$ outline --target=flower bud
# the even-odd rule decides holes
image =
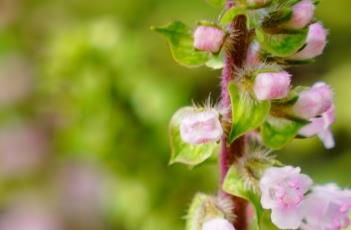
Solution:
[[[309,31],[307,36],[306,45],[303,49],[291,57],[290,59],[299,60],[303,60],[315,58],[317,56],[321,55],[326,45],[327,41],[327,32],[325,28],[319,23],[314,23],[309,26]]]
[[[202,227],[202,230],[235,230],[235,229],[231,223],[227,220],[223,218],[215,218],[205,222]]]
[[[192,111],[185,114],[181,121],[180,126],[180,132],[182,140],[186,143],[197,145],[198,144],[203,144],[218,141],[221,137],[223,133],[223,129],[219,120],[219,115],[217,111],[213,109],[202,111],[199,112],[197,111]]]
[[[311,0],[302,0],[293,6],[293,10],[292,15],[290,19],[287,23],[287,27],[294,29],[299,29],[303,28],[310,23],[313,18],[315,9],[315,6]]]
[[[328,110],[332,106],[333,102],[333,93],[331,89],[327,84],[320,82],[321,83],[316,83],[313,87],[300,93],[297,101],[293,107],[294,114],[297,116],[305,119],[309,119],[320,115]]]
[[[291,79],[291,75],[288,73],[284,71],[280,72],[274,73],[262,73],[257,75],[255,80],[254,89],[256,96],[259,100],[270,100],[283,98],[287,96],[289,92]]]
[[[199,50],[209,52],[215,53],[219,52],[224,42],[225,34],[225,32],[218,28],[213,26],[198,26],[195,31],[194,34],[194,47]]]

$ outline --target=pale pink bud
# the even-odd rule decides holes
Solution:
[[[235,229],[231,223],[227,220],[223,218],[213,218],[215,219],[210,219],[210,220],[205,222],[202,227],[202,230],[235,230]]]
[[[311,88],[300,93],[297,101],[293,107],[293,110],[295,115],[305,119],[309,119],[317,116],[327,111],[332,106],[333,102],[333,92],[330,87],[326,84],[322,82],[314,84]]]
[[[298,60],[302,60],[311,59],[322,54],[327,43],[327,32],[325,28],[319,23],[314,23],[309,26],[309,30],[306,42],[306,47],[305,47],[300,51],[291,57],[290,59]]]
[[[213,109],[208,110],[200,111],[192,111],[185,114],[181,121],[180,126],[180,132],[182,140],[186,143],[197,145],[198,144],[203,144],[217,141],[222,137],[223,131],[221,124],[219,120],[219,113]]]
[[[300,173],[300,168],[296,168],[289,166],[280,168],[272,167],[267,169],[264,173],[260,181],[260,189],[262,194],[261,199],[262,208],[272,210],[271,217],[273,223],[280,229],[297,229],[301,224],[303,217],[301,211],[301,205],[304,198],[304,195],[309,189],[312,184],[312,180],[307,176]]]
[[[246,57],[246,65],[251,66],[256,66],[260,64],[261,64],[260,58],[259,55],[260,47],[258,43],[256,42],[252,42],[254,43],[251,43],[248,49],[248,51]]]
[[[254,91],[256,95],[256,97],[260,100],[267,100],[280,99],[286,97],[288,94],[290,89],[291,75],[288,73],[284,71],[280,72],[272,73],[261,73],[257,75],[255,80],[254,87]]]
[[[224,31],[216,27],[212,26],[198,26],[195,31],[194,34],[194,47],[199,50],[209,52],[215,53],[219,52],[224,42],[225,35]]]
[[[310,137],[316,135],[320,138],[324,145],[327,149],[333,148],[335,144],[334,138],[331,131],[330,126],[334,123],[335,119],[335,111],[334,106],[331,106],[329,110],[324,113],[323,113],[321,117],[313,118],[311,119],[309,124],[303,127],[299,132],[299,134],[306,137]]]
[[[329,184],[324,186],[317,186],[313,188],[312,193],[306,196],[303,206],[304,216],[305,222],[301,226],[301,230],[337,230],[346,229],[350,224],[349,213],[351,210],[351,190],[343,190],[339,189],[335,184]]]
[[[288,27],[295,29],[299,29],[303,28],[309,24],[313,18],[315,9],[315,6],[311,0],[302,0],[293,6],[293,12],[291,18],[287,24]]]

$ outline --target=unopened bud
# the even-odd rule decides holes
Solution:
[[[294,29],[299,29],[303,28],[309,24],[313,18],[315,9],[315,6],[311,0],[302,0],[293,6],[293,12],[291,18],[287,24],[288,27]]]
[[[198,26],[195,31],[194,34],[194,47],[199,50],[209,52],[215,53],[219,52],[224,42],[225,35],[224,31],[216,27],[212,26]]]
[[[197,145],[198,144],[204,144],[217,141],[222,137],[223,131],[221,124],[219,120],[219,113],[213,109],[202,111],[195,111],[189,112],[182,118],[180,126],[180,132],[182,140],[186,143]]]
[[[309,119],[320,115],[329,110],[333,103],[333,92],[327,84],[320,82],[321,83],[316,83],[313,87],[300,93],[298,99],[293,108],[294,113],[298,116],[305,119]]]
[[[255,80],[254,89],[256,96],[259,100],[267,100],[280,99],[286,97],[288,94],[290,89],[291,75],[285,71],[281,71],[283,72],[271,73],[262,73],[257,75]]]
[[[235,229],[231,223],[227,220],[223,218],[214,218],[204,223],[202,227],[202,230],[235,230]]]
[[[292,56],[290,59],[298,60],[302,60],[311,59],[322,54],[327,43],[327,32],[325,28],[319,23],[314,23],[309,26],[309,30],[306,42],[306,47],[305,47],[299,52]]]

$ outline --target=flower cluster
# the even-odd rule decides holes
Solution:
[[[256,218],[264,218],[258,215],[268,216],[264,209],[271,211],[271,222],[280,229],[323,230],[340,230],[351,225],[348,216],[351,209],[351,190],[340,190],[336,185],[314,186],[311,178],[301,173],[300,168],[286,166],[269,155],[270,151],[282,148],[295,138],[319,137],[327,149],[333,148],[335,144],[331,128],[335,120],[334,93],[331,86],[323,82],[318,82],[310,87],[293,85],[293,74],[286,69],[294,65],[305,64],[322,54],[327,44],[328,30],[314,18],[317,0],[239,0],[235,1],[227,0],[225,6],[223,0],[217,3],[225,8],[216,22],[201,21],[192,34],[185,24],[177,22],[156,30],[168,37],[175,60],[184,65],[193,67],[204,65],[216,69],[223,68],[221,82],[221,100],[217,106],[190,107],[182,108],[173,116],[170,127],[170,136],[172,155],[171,163],[178,162],[193,166],[201,163],[215,154],[221,148],[219,160],[222,186],[219,194],[228,194],[245,199],[255,206]],[[228,219],[223,213],[209,210],[198,200],[193,200],[193,206],[198,208],[196,213],[210,213],[210,218],[197,218],[192,215],[189,229],[202,230],[221,230],[246,229],[245,222],[240,223],[240,218],[246,218],[242,213],[236,217],[238,207],[233,209],[236,218]],[[255,139],[254,144],[249,139]]]
[[[351,211],[351,190],[340,190],[337,186],[333,185],[318,186],[312,187],[312,180],[307,176],[300,173],[300,168],[294,168],[290,166],[279,168],[273,167],[266,170],[260,181],[260,187],[262,194],[261,201],[263,208],[272,210],[272,222],[281,229],[295,229],[300,228],[304,230],[338,230],[346,228],[351,224],[347,214]],[[310,190],[313,190],[309,193],[306,193]]]

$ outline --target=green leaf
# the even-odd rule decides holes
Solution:
[[[293,33],[286,32],[277,34],[273,34],[267,33],[260,29],[256,29],[257,38],[262,48],[274,56],[283,57],[287,57],[295,54],[298,50],[304,46],[307,35],[307,30],[305,29],[297,31]]]
[[[222,69],[224,66],[224,58],[223,53],[221,53],[217,55],[212,55],[210,59],[207,61],[206,66],[213,69]]]
[[[229,9],[222,15],[222,16],[220,20],[220,25],[224,26],[232,22],[236,16],[241,15],[246,15],[247,12],[246,9],[237,7],[233,7]]]
[[[229,135],[228,141],[231,143],[237,138],[245,133],[254,129],[260,126],[264,121],[269,112],[270,108],[270,102],[266,101],[258,101],[251,96],[251,95],[246,92],[241,92],[234,83],[229,84],[229,93],[231,98],[232,112],[232,126],[231,131]]]
[[[256,221],[260,220],[262,217],[263,213],[263,209],[260,203],[260,199],[258,195],[251,190],[247,189],[241,176],[234,165],[232,165],[228,171],[223,183],[223,190],[228,193],[235,196],[240,197],[248,201],[254,206],[256,215]]]
[[[302,120],[292,120],[285,118],[276,117],[272,116],[268,116],[267,120],[263,124],[261,129],[261,133],[264,144],[268,147],[274,149],[279,149],[283,147],[291,141],[296,136],[298,132],[303,126],[307,124],[307,122]]]
[[[157,27],[152,29],[166,36],[168,40],[170,47],[172,55],[177,62],[182,65],[190,67],[196,67],[205,64],[209,59],[210,54],[206,52],[197,51],[193,46],[193,38],[191,30],[183,23],[179,21],[175,21],[168,25],[163,27]]]
[[[218,217],[222,217],[222,219],[225,215],[217,206],[213,197],[207,195],[202,193],[198,193],[194,197],[187,214],[186,229],[187,230],[201,230],[203,224],[206,220]]]
[[[206,2],[207,2],[212,6],[221,8],[224,7],[224,6],[226,2],[226,0],[206,0]]]
[[[170,164],[177,163],[183,163],[192,166],[198,165],[206,160],[211,157],[211,155],[219,151],[219,143],[214,142],[206,144],[193,145],[183,142],[180,135],[179,125],[182,118],[185,114],[194,110],[192,107],[184,107],[176,112],[171,121],[169,131],[170,136],[171,156]]]
[[[279,10],[268,13],[270,14],[264,18],[262,23],[262,27],[266,28],[270,28],[275,27],[284,22],[288,21],[291,17],[293,12],[291,8],[286,7],[284,8],[280,8]]]

